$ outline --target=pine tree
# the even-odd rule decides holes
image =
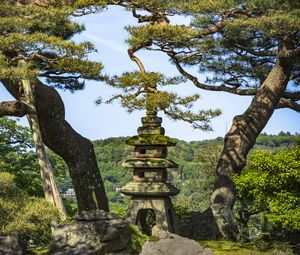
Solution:
[[[93,45],[88,42],[77,44],[70,39],[75,34],[81,32],[85,27],[70,20],[70,16],[75,10],[71,1],[46,0],[42,1],[5,0],[0,2],[0,80],[5,87],[18,101],[12,102],[1,102],[1,115],[12,115],[23,116],[31,113],[24,100],[24,96],[22,88],[22,81],[29,81],[33,87],[38,118],[43,138],[45,144],[64,159],[68,165],[73,182],[77,199],[79,211],[86,210],[100,209],[109,210],[102,180],[97,165],[92,145],[89,140],[84,138],[74,131],[64,118],[64,108],[62,100],[54,88],[74,90],[83,88],[87,79],[100,80],[101,63],[92,62],[87,59],[87,54],[94,51]]]
[[[244,113],[235,117],[231,128],[226,136],[223,150],[217,168],[217,177],[211,201],[211,209],[221,234],[225,239],[236,239],[238,235],[238,230],[231,210],[234,204],[236,194],[232,177],[234,173],[239,174],[245,165],[247,154],[254,144],[257,137],[277,108],[288,108],[300,112],[299,102],[300,98],[299,86],[300,78],[300,1],[276,0],[213,0],[209,1],[199,0],[186,1],[182,0],[166,1],[153,0],[149,1],[137,0],[135,1],[111,1],[112,4],[116,4],[126,7],[138,21],[142,25],[126,27],[129,33],[128,42],[133,53],[142,49],[165,52],[182,75],[200,89],[225,92],[245,96],[253,96],[252,102]],[[171,24],[170,17],[179,15],[187,18],[191,24]],[[199,75],[208,74],[205,83],[192,73],[188,67],[198,67]]]

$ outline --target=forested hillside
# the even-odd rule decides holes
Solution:
[[[168,158],[174,160],[179,164],[179,168],[170,170],[172,180],[177,187],[180,188],[180,193],[175,200],[175,204],[185,208],[189,211],[200,211],[206,209],[208,205],[210,195],[214,181],[216,164],[223,145],[223,138],[219,137],[213,140],[195,141],[188,142],[181,140],[177,140],[177,146],[169,148]],[[102,140],[97,140],[93,142],[98,163],[101,173],[103,177],[108,197],[111,205],[118,203],[124,204],[126,199],[118,192],[118,188],[122,187],[126,182],[130,181],[132,177],[132,173],[130,169],[124,169],[121,164],[126,159],[130,157],[133,147],[125,145],[125,142],[128,137],[118,137],[116,138],[110,138]],[[274,151],[295,145],[295,141],[300,138],[299,134],[293,134],[281,132],[277,135],[261,134],[258,138],[255,146],[252,150],[261,150]]]

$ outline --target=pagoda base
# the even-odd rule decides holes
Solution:
[[[138,226],[142,230],[140,231],[148,232],[147,220],[146,218],[148,209],[154,211],[155,216],[156,228],[174,233],[176,228],[176,220],[173,207],[171,201],[169,197],[132,197],[130,201],[129,206],[126,217],[127,221]]]

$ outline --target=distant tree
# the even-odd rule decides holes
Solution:
[[[29,128],[18,125],[15,120],[8,119],[7,117],[2,117],[4,118],[0,118],[0,161],[2,162],[0,166],[0,172],[8,172],[14,175],[14,179],[15,183],[18,187],[32,196],[36,196],[41,197],[44,195],[39,169],[37,162],[36,155],[32,152],[33,142],[31,136],[30,130]]]
[[[75,1],[41,1],[5,0],[0,2],[0,80],[3,85],[17,100],[13,102],[0,102],[0,117],[10,115],[20,117],[31,113],[29,108],[24,102],[24,98],[21,81],[28,80],[34,87],[35,105],[44,143],[51,149],[65,160],[68,165],[76,194],[79,210],[103,209],[108,211],[108,205],[104,187],[96,161],[92,145],[90,141],[76,133],[65,120],[64,104],[54,87],[72,90],[83,88],[86,79],[100,80],[101,64],[93,62],[87,60],[87,53],[94,51],[94,47],[88,42],[77,44],[70,40],[71,36],[84,30],[82,26],[70,20],[70,16],[77,7],[71,6]],[[25,64],[20,65],[21,61]]]
[[[43,197],[44,195],[40,173],[36,154],[32,151],[33,147],[32,135],[30,129],[21,125],[17,124],[17,121],[3,116],[0,120],[0,172],[7,172],[14,175],[14,181],[18,188],[25,192],[30,196]],[[55,175],[57,178],[60,188],[67,186],[72,186],[68,172],[67,174],[68,169],[61,157],[49,150],[47,152],[49,156],[51,163],[54,168]]]

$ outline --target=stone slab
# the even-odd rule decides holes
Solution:
[[[122,165],[122,167],[129,168],[178,168],[178,164],[170,160],[162,158],[132,158],[130,159],[125,161]]]
[[[120,192],[126,195],[135,196],[145,196],[154,197],[169,196],[173,196],[179,194],[179,190],[170,183],[162,182],[130,182],[120,189]]]
[[[144,244],[142,248],[142,253],[139,255],[211,255],[213,254],[211,250],[203,249],[200,244],[193,240],[173,234],[169,232],[161,230],[151,233],[158,238],[158,241],[148,241]]]

